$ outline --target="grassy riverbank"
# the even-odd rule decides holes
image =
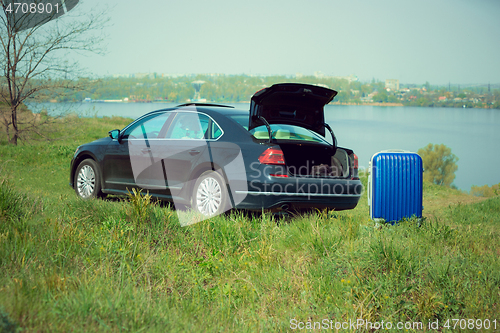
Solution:
[[[130,120],[119,118],[73,118],[60,123],[51,135],[65,139],[17,146],[0,145],[0,325],[17,325],[27,331],[134,331],[221,331],[225,332],[290,331],[292,323],[320,322],[324,319],[340,322],[360,319],[373,322],[421,322],[426,329],[429,321],[452,319],[496,319],[497,331],[500,327],[500,198],[484,199],[426,183],[424,189],[425,222],[419,228],[415,220],[403,221],[400,225],[375,228],[369,218],[365,194],[355,210],[340,212],[319,212],[282,219],[266,214],[251,216],[236,212],[183,228],[179,226],[175,211],[142,198],[80,201],[68,185],[69,162],[76,147],[80,144],[106,135],[108,130],[123,127]],[[415,325],[407,331],[419,331]]]

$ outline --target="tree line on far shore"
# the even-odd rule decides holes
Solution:
[[[401,84],[399,90],[386,89],[385,82],[373,80],[369,82],[352,81],[334,77],[326,77],[304,76],[299,77],[285,76],[216,75],[190,75],[173,77],[152,74],[141,77],[109,77],[97,79],[91,79],[85,78],[79,79],[79,86],[85,86],[85,90],[75,91],[55,91],[51,94],[44,96],[45,100],[68,101],[81,101],[86,99],[97,100],[122,100],[146,102],[153,101],[162,101],[176,103],[182,103],[193,100],[195,93],[192,81],[204,81],[200,90],[200,98],[210,102],[247,102],[255,92],[276,83],[287,82],[297,82],[324,86],[339,91],[334,101],[343,104],[386,103],[396,103],[408,106],[441,107],[500,108],[500,89],[494,85],[493,89],[487,85],[463,87],[457,86],[432,86],[428,82],[422,85],[410,84]]]

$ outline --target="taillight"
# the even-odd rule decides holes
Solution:
[[[273,177],[288,178],[288,175],[284,174],[271,174],[269,175]]]
[[[357,155],[353,153],[352,159],[352,163],[351,178],[353,180],[359,180],[358,173],[358,165],[359,167],[358,161],[358,157]]]
[[[281,149],[277,148],[269,148],[261,154],[258,159],[261,164],[280,165],[285,165],[285,161],[283,153]]]

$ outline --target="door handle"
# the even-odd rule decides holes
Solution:
[[[141,149],[141,152],[145,154],[152,152],[151,151],[151,149],[149,148],[145,148]]]
[[[192,149],[194,150],[190,150],[189,153],[189,154],[193,156],[198,154],[201,152],[198,150]]]

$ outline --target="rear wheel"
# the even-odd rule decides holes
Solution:
[[[228,197],[226,185],[221,175],[214,171],[210,170],[201,174],[195,184],[192,197],[192,208],[198,212],[208,217],[222,214],[226,210],[228,209]]]
[[[101,177],[99,169],[97,164],[94,160],[90,159],[86,159],[79,164],[77,168],[75,173],[74,186],[75,191],[80,198],[85,199],[93,198],[102,196],[101,187]]]

